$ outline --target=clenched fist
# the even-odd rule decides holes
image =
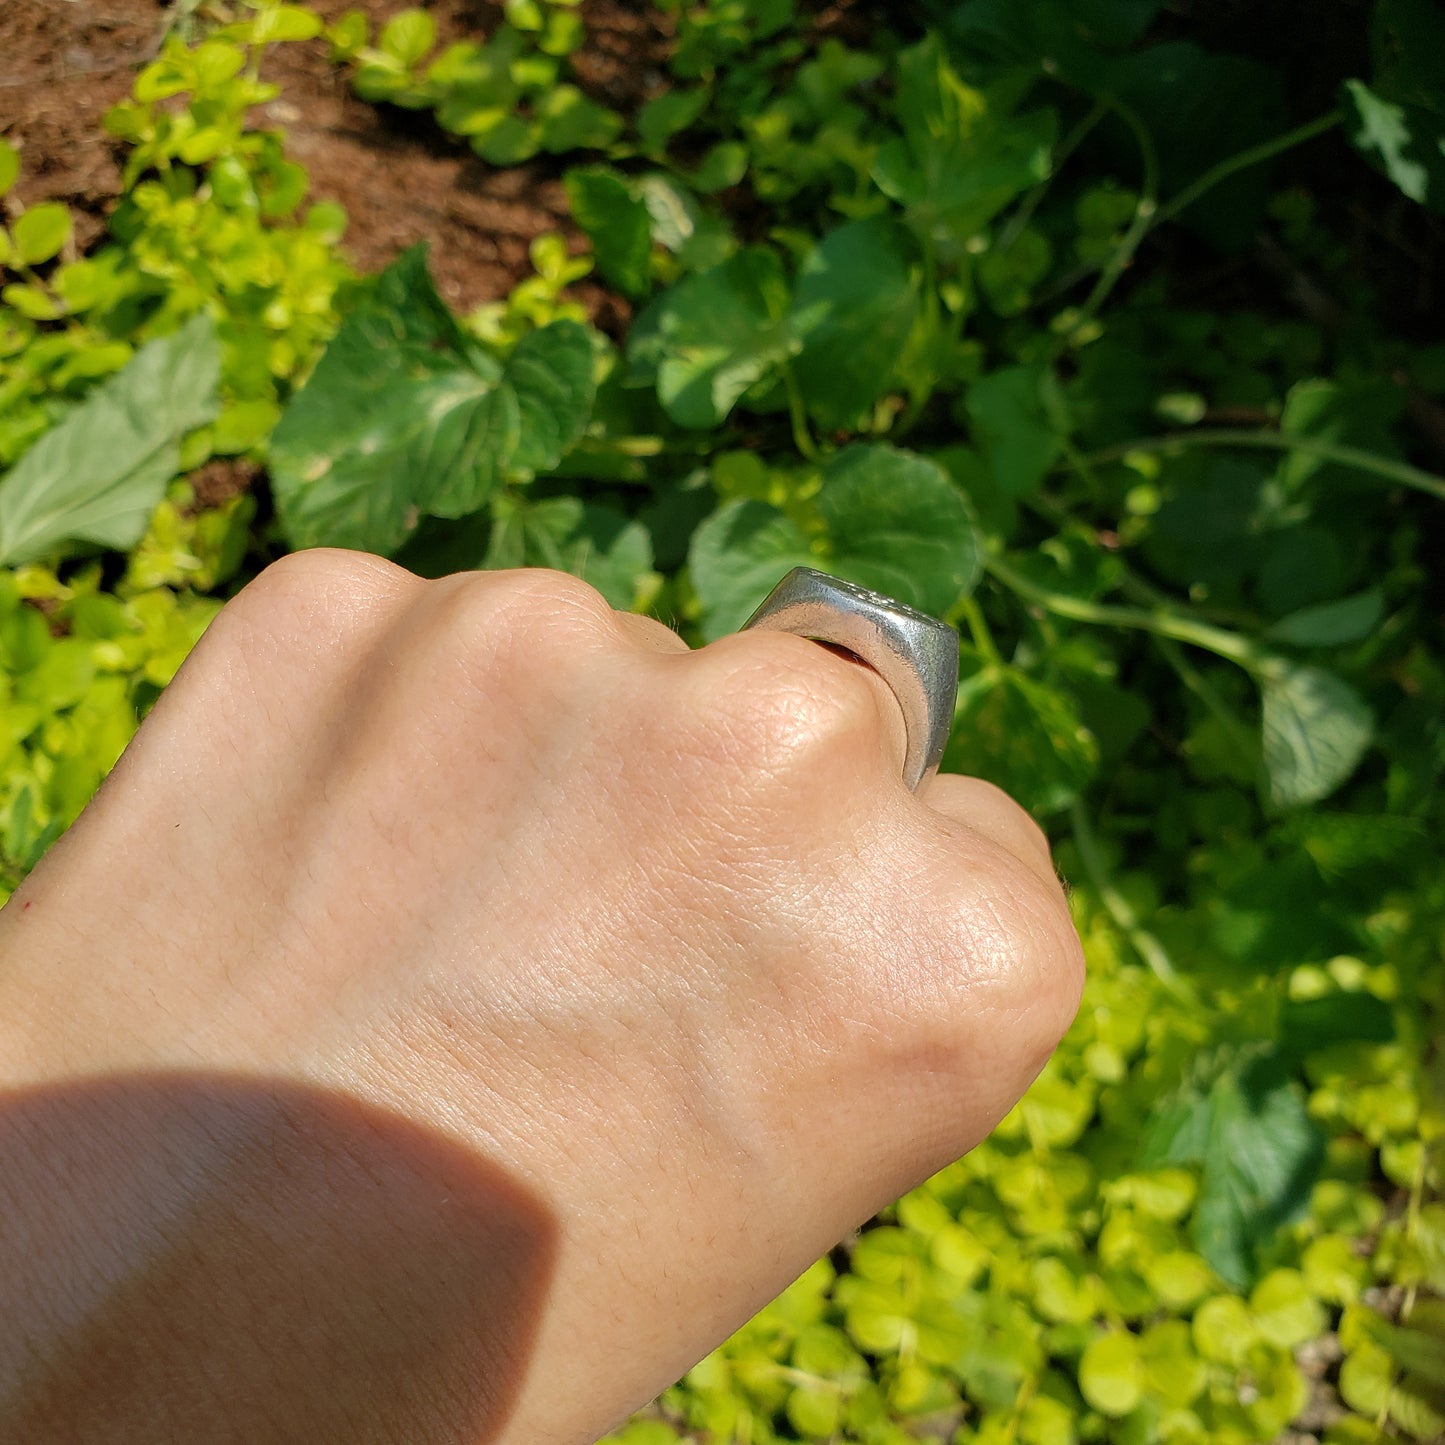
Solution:
[[[91,806],[0,914],[0,1442],[213,1445],[586,1445],[673,1380],[855,1225],[982,1138],[1022,1093],[1072,1019],[1082,959],[1042,833],[989,784],[943,776],[917,797],[902,786],[903,724],[891,692],[869,668],[791,634],[745,632],[692,651],[660,623],[615,612],[583,582],[544,570],[461,575],[430,582],[363,555],[315,551],[276,564],[223,610]]]

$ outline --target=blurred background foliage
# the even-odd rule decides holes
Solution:
[[[1439,340],[1445,200],[1445,16],[1432,0],[1376,0],[1271,30],[1250,9],[1143,0],[943,0],[908,8],[776,0],[665,0],[647,10],[661,59],[627,106],[590,84],[591,3],[509,0],[466,28],[424,9],[188,0],[158,10],[158,45],[104,125],[121,158],[121,191],[98,241],[79,247],[65,204],[21,201],[26,153],[0,138],[0,898],[76,816],[225,598],[284,550],[323,543],[378,551],[423,573],[529,564],[565,568],[699,643],[734,629],[790,565],[815,565],[910,601],[960,626],[962,690],[947,766],[1000,781],[1049,826],[1088,952],[1091,976],[1078,1024],[1024,1101],[988,1141],[857,1233],[617,1436],[614,1445],[708,1442],[1362,1442],[1445,1438],[1445,1014],[1440,551],[1445,489],[1445,345]],[[309,45],[390,125],[565,190],[567,224],[532,238],[530,273],[462,315],[442,299],[419,247],[365,277],[348,261],[346,210],[317,195],[274,115],[276,52]]]

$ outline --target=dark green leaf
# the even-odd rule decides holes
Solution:
[[[974,437],[1001,489],[1011,498],[1025,497],[1037,487],[1061,453],[1064,437],[1059,427],[1063,404],[1053,372],[1040,364],[1007,368],[975,381],[966,392],[965,408]]]
[[[649,261],[652,250],[652,222],[646,202],[635,196],[618,173],[597,169],[570,171],[564,179],[573,216],[590,238],[600,275],[634,300],[650,290]]]
[[[1373,737],[1373,717],[1367,705],[1347,682],[1332,673],[1313,667],[1275,663],[1263,678],[1263,751],[1269,799],[1274,808],[1287,809],[1319,801],[1337,789],[1352,774]]]
[[[1201,1254],[1222,1277],[1238,1288],[1250,1283],[1256,1271],[1258,1250],[1276,1231],[1305,1208],[1323,1157],[1323,1137],[1307,1112],[1300,1087],[1285,1072],[1277,1055],[1270,1054],[1231,1057],[1207,1090],[1189,1086],[1157,1107],[1145,1136],[1142,1163],[1146,1167],[1172,1163],[1202,1165],[1202,1187],[1194,1218],[1194,1238]]]
[[[1345,993],[1341,992],[1305,1000],[1287,1000],[1281,1008],[1279,1031],[1282,1052],[1289,1057],[1297,1057],[1342,1043],[1387,1043],[1395,1037],[1394,1015],[1388,1004],[1370,994],[1359,992]]]
[[[1216,164],[1284,130],[1289,122],[1278,69],[1234,55],[1212,54],[1189,42],[1173,42],[1140,49],[1111,62],[1102,90],[1132,105],[1152,134],[1159,163],[1159,182],[1163,196],[1179,192]],[[1262,164],[1242,171],[1210,189],[1208,195],[1182,213],[1184,222],[1215,245],[1237,249],[1254,238],[1269,194],[1269,166]],[[1128,165],[1139,166],[1137,139],[1120,126],[1120,150]]]
[[[710,429],[720,424],[750,387],[771,376],[798,348],[787,321],[788,287],[777,257],[770,250],[749,247],[717,267],[688,278],[659,297],[635,323],[629,348],[633,380],[655,381],[660,401],[672,420],[684,427]]]
[[[903,226],[882,217],[855,222],[831,233],[808,254],[800,270],[793,300],[792,325],[803,346],[793,366],[810,415],[827,431],[849,427],[894,384],[894,372],[918,317],[919,293],[915,243]]]
[[[217,416],[220,351],[211,317],[200,313],[171,336],[149,343],[118,373],[106,381],[31,447],[0,483],[0,564],[9,565],[38,558],[67,541],[83,541],[115,548],[128,548],[139,540],[168,483],[178,470],[180,437]]]
[[[480,509],[503,476],[523,476],[554,465],[585,427],[592,396],[592,351],[585,329],[572,322],[555,323],[525,337],[505,366],[478,350],[462,333],[432,285],[421,248],[412,248],[379,277],[368,295],[344,322],[309,381],[285,413],[272,439],[271,474],[282,526],[292,546],[337,545],[391,555],[425,514],[455,518]]]
[[[1044,816],[1072,805],[1093,776],[1098,760],[1098,744],[1083,724],[1071,698],[1013,668],[991,663],[966,647],[954,728],[943,762],[943,770],[985,777],[1013,795],[1027,810]]]
[[[825,470],[816,506],[826,533],[811,539],[796,522],[763,501],[743,500],[728,503],[696,530],[690,555],[693,584],[705,607],[703,630],[709,639],[736,630],[789,569],[806,565],[858,583],[939,616],[975,585],[981,560],[975,522],[965,500],[934,462],[885,446],[857,446],[838,454]]]
[[[1265,634],[1270,641],[1296,647],[1335,646],[1359,641],[1373,632],[1384,614],[1383,599],[1378,590],[1372,589],[1350,597],[1301,609],[1275,623]]]

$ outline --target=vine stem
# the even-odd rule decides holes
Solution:
[[[813,439],[807,420],[806,406],[792,366],[785,362],[782,372],[788,404],[788,409],[794,443],[805,460],[812,462],[818,458],[818,449]]]
[[[1140,630],[1193,645],[1235,662],[1250,672],[1262,671],[1268,663],[1250,640],[1236,633],[1183,616],[1166,607],[1125,607],[1097,603],[1050,590],[1038,584],[999,558],[991,558],[986,565],[988,573],[1023,599],[1058,615],[1091,624]]]
[[[1212,188],[1236,173],[1254,166],[1327,132],[1343,121],[1343,113],[1337,109],[1225,159],[1206,171],[1159,208],[1154,218],[1154,225],[1162,224],[1185,210]]]
[[[1200,447],[1243,448],[1296,452],[1356,469],[1411,488],[1445,501],[1445,478],[1404,463],[1381,457],[1369,451],[1324,440],[1266,429],[1201,428],[1119,443],[1089,455],[1086,460],[1093,466],[1119,460],[1132,453],[1163,453]]]

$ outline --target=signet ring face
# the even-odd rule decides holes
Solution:
[[[878,673],[894,693],[904,716],[907,742],[902,782],[914,793],[936,774],[951,730],[958,686],[959,636],[952,627],[891,598],[809,568],[797,567],[787,574],[741,629],[762,629],[788,632],[845,650]]]

